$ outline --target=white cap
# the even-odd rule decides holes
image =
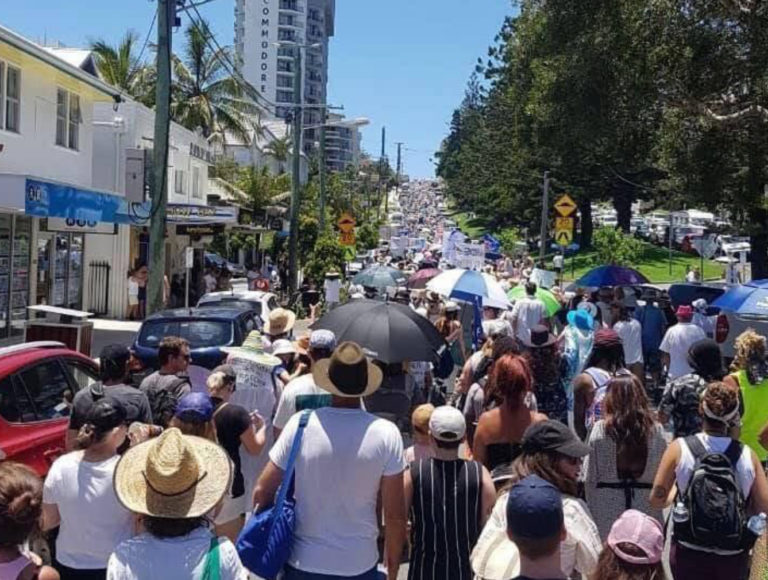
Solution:
[[[445,312],[454,312],[459,311],[459,307],[457,303],[452,301],[447,301],[444,306]]]
[[[432,437],[440,441],[451,442],[459,441],[464,437],[466,429],[466,423],[463,414],[454,407],[445,405],[436,408],[433,412],[430,418],[429,425],[430,432]]]
[[[272,344],[272,354],[276,356],[279,355],[296,354],[297,352],[293,344],[289,340],[285,339],[279,339]]]

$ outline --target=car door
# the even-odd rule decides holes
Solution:
[[[53,461],[64,452],[65,438],[71,404],[75,390],[64,366],[58,357],[51,357],[29,364],[3,379],[1,388],[3,399],[0,405],[0,413],[6,421],[2,437],[3,451],[7,458],[29,465],[41,475],[45,474]]]

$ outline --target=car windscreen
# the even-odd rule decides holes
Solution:
[[[201,302],[198,304],[198,308],[209,308],[213,307],[222,308],[228,308],[245,311],[251,310],[260,315],[262,310],[262,306],[260,302],[246,300],[225,298],[220,300]]]
[[[143,324],[139,337],[138,344],[145,347],[157,348],[162,339],[168,336],[176,336],[186,339],[189,343],[191,349],[223,346],[231,344],[233,337],[233,326],[231,321],[211,320],[177,321],[169,320],[159,320],[157,321],[148,321]]]

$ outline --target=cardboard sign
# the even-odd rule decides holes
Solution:
[[[556,272],[536,268],[532,272],[529,278],[529,280],[536,283],[539,287],[547,289],[552,288],[556,285],[556,279],[557,277]]]
[[[455,245],[455,258],[454,265],[460,268],[465,268],[471,270],[481,270],[485,262],[485,245],[482,243],[472,243],[460,242]]]

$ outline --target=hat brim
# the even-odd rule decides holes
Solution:
[[[383,376],[381,369],[366,359],[367,371],[367,383],[365,389],[360,393],[346,393],[334,384],[329,375],[329,371],[331,359],[323,359],[314,363],[314,368],[312,373],[315,383],[324,390],[334,395],[345,398],[353,398],[366,397],[374,393],[380,388]]]
[[[270,354],[242,347],[224,347],[220,349],[229,355],[249,360],[262,365],[275,366],[279,365],[281,362],[278,358]]]
[[[557,339],[554,335],[550,334],[546,342],[539,344],[534,344],[530,343],[526,344],[526,348],[532,349],[545,348],[556,344]]]
[[[291,311],[287,311],[286,322],[282,327],[273,327],[272,321],[268,319],[263,328],[265,334],[282,334],[288,332],[293,329],[296,321],[296,314]]]
[[[556,448],[555,451],[568,457],[575,458],[581,458],[590,454],[590,447],[586,444],[575,437],[573,440],[563,445]]]
[[[116,466],[114,476],[114,489],[119,501],[129,511],[140,514],[163,518],[188,518],[201,517],[213,509],[222,499],[230,487],[232,479],[232,466],[226,451],[216,443],[200,437],[185,435],[185,440],[197,456],[203,474],[195,485],[185,492],[175,496],[162,495],[152,490],[143,474],[146,469],[147,457],[157,439],[152,439],[129,449],[120,459]]]

